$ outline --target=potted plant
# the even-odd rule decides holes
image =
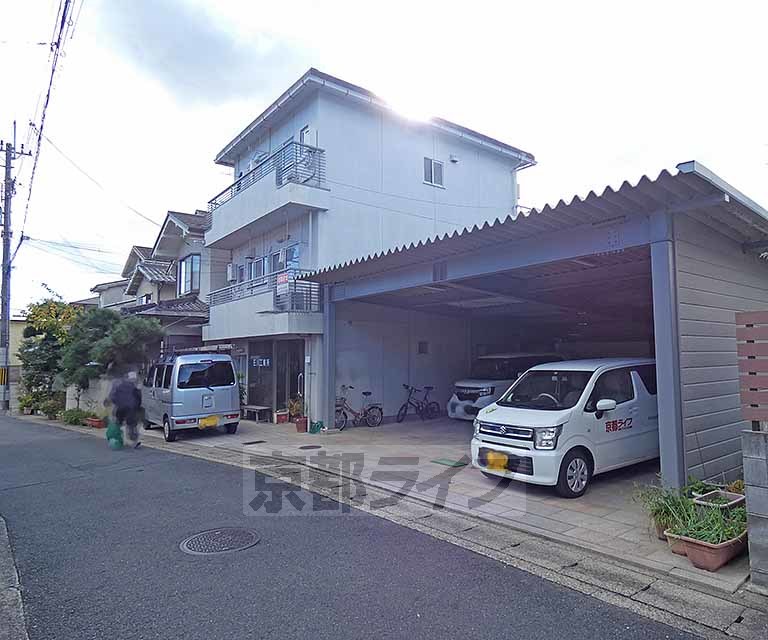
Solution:
[[[85,420],[86,426],[99,429],[105,428],[106,424],[106,418],[100,417],[94,414],[90,414]]]
[[[23,394],[19,399],[19,407],[22,411],[24,415],[31,415],[35,407],[34,408],[35,403],[32,394]]]
[[[698,506],[713,509],[724,511],[730,510],[744,503],[746,498],[743,494],[729,492],[729,491],[718,489],[706,493],[698,497],[694,498],[693,502]]]
[[[693,498],[698,498],[707,493],[717,490],[726,488],[724,484],[701,480],[691,477],[688,478],[688,483],[683,490],[685,494]]]
[[[634,499],[641,503],[651,520],[655,528],[657,538],[661,540],[668,540],[664,532],[677,523],[685,512],[686,506],[684,502],[684,496],[676,492],[657,485],[650,485],[636,488]]]
[[[291,420],[295,423],[297,432],[306,433],[308,425],[308,420],[304,413],[304,403],[302,397],[297,396],[289,401],[288,406],[288,412]]]
[[[745,507],[737,507],[731,510],[719,509],[706,509],[697,512],[697,516],[686,523],[673,528],[670,533],[680,537],[685,546],[686,554],[695,567],[712,572],[716,571],[743,552],[747,544],[747,519]]]
[[[40,409],[45,416],[50,420],[55,420],[63,409],[63,407],[57,399],[52,398],[45,401],[41,404]]]

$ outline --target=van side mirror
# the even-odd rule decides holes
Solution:
[[[596,418],[601,419],[604,413],[615,410],[617,406],[616,400],[611,399],[599,399],[596,405]]]

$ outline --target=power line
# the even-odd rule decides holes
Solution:
[[[117,255],[122,252],[107,250],[96,247],[76,243],[72,243],[67,241],[61,242],[36,238],[33,238],[27,235],[26,240],[30,242],[35,242],[47,245],[64,247],[76,250],[111,255]]]
[[[80,266],[85,267],[94,272],[102,274],[114,275],[121,273],[121,266],[106,262],[100,265],[84,261],[69,253],[65,250],[52,247],[47,247],[31,244],[30,247],[43,253],[64,259]]]
[[[156,226],[162,225],[139,211],[124,201],[115,194],[110,193],[99,181],[95,179],[61,149],[47,136],[40,131],[38,136],[44,139],[49,144],[66,160],[78,171],[96,186],[106,194],[111,196],[123,206],[146,221]],[[31,125],[35,129],[34,124]]]
[[[21,230],[21,237],[13,255],[15,256],[22,243],[32,195],[34,182],[38,165],[41,146],[41,138],[43,134],[47,112],[50,102],[55,74],[62,48],[62,42],[69,20],[69,15],[73,0],[61,0],[56,20],[58,27],[54,25],[54,33],[58,32],[55,38],[52,38],[51,50],[52,54],[51,71],[41,114],[36,147],[34,153],[32,170],[28,186],[28,190]]]

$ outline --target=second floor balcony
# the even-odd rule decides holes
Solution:
[[[206,244],[214,248],[232,248],[242,243],[243,239],[270,228],[278,217],[282,221],[291,216],[303,215],[312,210],[327,210],[329,201],[325,173],[325,150],[292,141],[285,144],[259,162],[256,166],[211,200],[208,204],[208,214]]]
[[[322,311],[323,307],[322,290],[319,284],[296,279],[306,271],[295,269],[285,269],[262,277],[237,283],[208,294],[209,312],[209,324],[203,327],[203,340],[224,340],[261,335],[310,334],[322,334],[323,320]]]

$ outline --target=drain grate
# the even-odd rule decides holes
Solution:
[[[256,441],[251,441],[243,442],[243,445],[250,445],[266,443],[266,441],[264,440],[254,440]]]
[[[254,530],[243,528],[220,528],[201,532],[187,538],[180,543],[180,548],[183,552],[193,555],[211,555],[229,553],[246,549],[259,543],[260,537]]]
[[[319,449],[323,447],[320,445],[303,445],[305,446],[300,446],[299,449],[306,450]]]

